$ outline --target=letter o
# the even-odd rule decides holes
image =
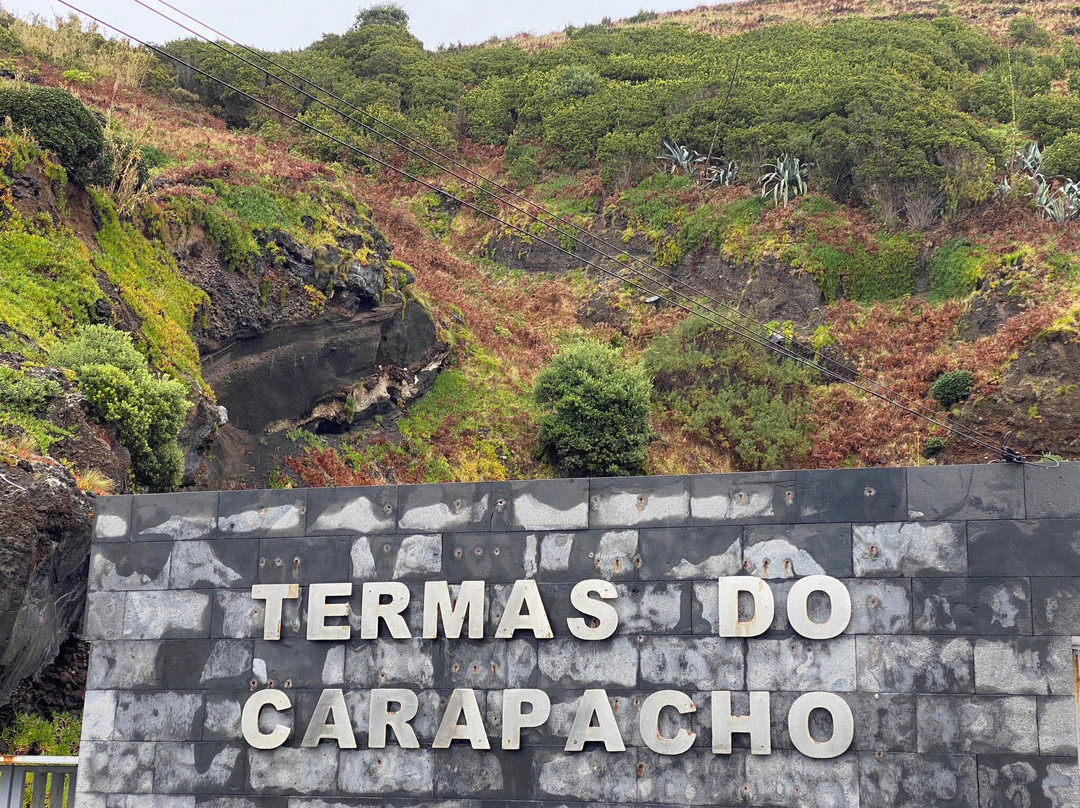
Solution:
[[[838,757],[849,749],[853,739],[854,723],[850,707],[840,696],[832,693],[816,692],[802,695],[793,703],[788,715],[788,727],[790,739],[797,750],[808,757],[818,759],[828,759]],[[822,742],[816,740],[810,735],[809,718],[814,709],[825,709],[831,714],[833,725],[833,733],[829,740]]]
[[[849,625],[851,618],[851,601],[850,594],[842,582],[832,577],[823,575],[811,575],[796,581],[791,589],[787,599],[787,611],[789,622],[795,632],[808,639],[825,640],[839,636]],[[830,599],[830,616],[824,623],[816,623],[809,618],[808,601],[810,594],[816,591],[824,592]]]

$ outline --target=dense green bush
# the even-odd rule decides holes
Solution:
[[[150,374],[145,358],[135,349],[128,335],[101,324],[81,327],[75,339],[55,349],[50,356],[56,364],[75,370],[79,385],[94,416],[116,427],[120,441],[131,453],[135,481],[153,491],[167,491],[179,483],[183,462],[177,440],[188,406],[183,385],[174,379],[158,378]]]
[[[85,106],[69,93],[58,88],[30,87],[16,88],[3,86],[0,90],[0,119],[9,118],[15,131],[26,130],[44,148],[55,154],[58,161],[67,171],[69,179],[81,186],[92,183],[105,184],[112,182],[111,163],[102,126]]]
[[[1069,132],[1056,140],[1045,149],[1044,156],[1043,172],[1045,176],[1062,176],[1073,180],[1080,179],[1080,133],[1074,132]]]
[[[947,409],[959,402],[966,399],[970,393],[973,382],[973,376],[971,372],[964,370],[957,370],[941,374],[933,384],[930,391],[931,397]]]
[[[810,447],[809,375],[805,367],[791,360],[778,360],[763,347],[749,343],[697,317],[687,317],[673,333],[656,337],[644,353],[643,364],[653,381],[656,404],[682,415],[685,430],[697,440],[731,452],[738,465],[749,470],[793,467]]]
[[[544,411],[540,418],[538,440],[540,448],[561,471],[572,476],[623,476],[643,472],[646,459],[646,445],[652,434],[649,424],[651,386],[640,367],[628,367],[621,363],[619,350],[586,342],[564,349],[538,377],[534,389],[534,399]]]
[[[930,286],[927,298],[934,304],[950,299],[967,297],[974,290],[981,274],[982,250],[972,246],[971,242],[964,238],[957,238],[945,242],[934,252],[930,266]]]
[[[49,400],[61,394],[61,387],[56,381],[45,378],[36,378],[26,375],[23,371],[0,365],[0,408],[33,415],[42,411]]]

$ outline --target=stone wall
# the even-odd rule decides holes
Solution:
[[[1080,807],[1071,635],[1080,633],[1080,463],[1055,468],[998,465],[281,491],[246,491],[101,499],[91,564],[87,635],[92,641],[77,808],[337,808],[375,806],[467,808],[646,805],[903,808]],[[253,584],[391,581],[407,582],[413,601],[405,613],[413,638],[316,642],[305,638],[301,600],[285,600],[281,641],[264,640],[263,602],[252,599]],[[850,750],[835,759],[815,760],[794,749],[786,728],[789,705],[808,690],[837,693],[851,706],[856,730]],[[419,639],[425,580],[487,582],[486,639]],[[791,630],[783,607],[794,580],[815,573],[841,579],[852,596],[851,624],[834,640],[806,640]],[[776,598],[776,621],[761,637],[731,640],[718,634],[718,577],[749,574],[767,579]],[[729,756],[711,751],[709,691],[732,691],[733,714],[747,709],[748,691],[769,691],[772,705],[771,755],[751,754],[743,734]],[[367,705],[371,688],[403,687],[417,692],[419,749],[367,748]],[[569,635],[570,589],[589,577],[611,580],[618,589],[619,630],[609,639],[588,643]],[[697,733],[692,749],[678,756],[657,755],[640,739],[637,709],[645,696],[667,688],[690,694],[697,710],[683,717],[666,710],[660,730],[672,736],[676,724]],[[241,732],[241,708],[252,693],[272,686],[290,694],[292,735],[281,749],[250,749]],[[593,742],[580,753],[562,751],[578,699],[589,688],[605,688],[627,750],[613,753]],[[554,639],[492,638],[513,581],[535,579],[554,628]],[[488,752],[455,740],[447,750],[430,747],[447,698],[455,688],[474,688],[492,745]],[[520,751],[501,751],[501,693],[515,687],[539,687],[551,695],[551,718],[542,728],[524,731]],[[359,748],[342,750],[332,740],[301,749],[301,738],[323,688],[343,689]]]

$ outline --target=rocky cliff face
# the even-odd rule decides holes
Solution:
[[[31,676],[53,661],[62,644],[81,623],[84,611],[93,508],[92,501],[79,490],[70,472],[52,459],[40,458],[0,467],[0,507],[4,515],[4,535],[0,545],[0,639],[0,704],[5,704],[20,681]]]

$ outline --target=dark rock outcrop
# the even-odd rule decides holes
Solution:
[[[0,466],[0,506],[4,514],[4,530],[0,538],[0,637],[5,640],[0,646],[0,704],[6,703],[21,680],[34,675],[56,658],[58,651],[83,619],[92,522],[92,501],[79,490],[71,474],[54,460],[41,458],[33,461],[19,460],[14,466]]]

